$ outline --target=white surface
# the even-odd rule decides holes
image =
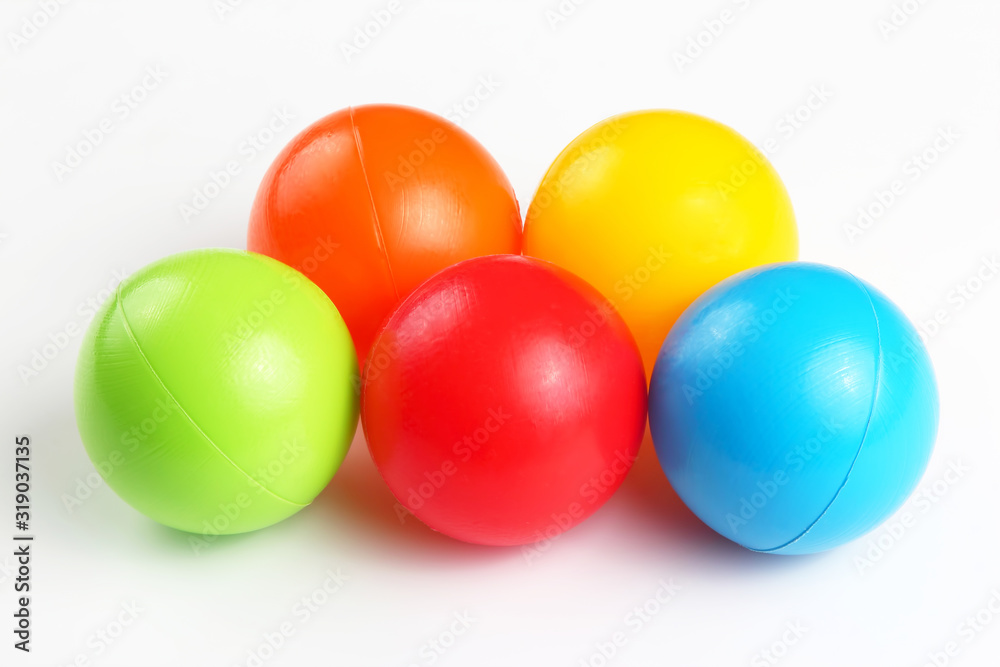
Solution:
[[[2,368],[0,540],[7,546],[12,528],[13,435],[30,433],[34,450],[34,650],[29,657],[11,649],[12,586],[8,546],[0,548],[2,665],[69,665],[80,656],[102,666],[248,665],[247,653],[288,620],[295,632],[264,665],[430,665],[427,643],[450,631],[456,612],[476,619],[434,665],[579,665],[618,631],[628,640],[607,665],[768,665],[759,652],[784,639],[788,622],[807,628],[777,663],[790,666],[920,665],[955,641],[954,665],[995,666],[1000,652],[1000,612],[978,632],[962,625],[1000,590],[998,547],[998,277],[960,305],[954,291],[1000,251],[997,198],[1000,148],[1000,6],[988,0],[896,1],[918,11],[886,39],[877,25],[893,13],[893,1],[582,2],[565,21],[549,24],[560,2],[405,1],[388,26],[348,63],[340,45],[388,2],[244,1],[220,19],[214,0],[69,2],[17,50],[9,39],[45,2],[5,0],[0,8],[0,233]],[[413,520],[401,526],[359,434],[344,467],[315,505],[270,530],[218,542],[196,555],[184,535],[158,526],[125,505],[103,484],[71,514],[60,500],[93,472],[75,430],[70,389],[79,332],[34,376],[23,382],[17,369],[61,331],[86,325],[89,306],[116,277],[169,253],[204,246],[244,246],[247,215],[259,179],[281,146],[312,121],[346,105],[390,100],[443,112],[476,91],[482,76],[493,82],[464,124],[504,165],[525,208],[549,161],[580,131],[612,113],[651,106],[687,109],[724,121],[768,150],[795,203],[803,258],[842,266],[881,287],[917,322],[943,311],[948,321],[929,341],[941,392],[941,426],[935,454],[921,487],[943,489],[943,497],[906,504],[913,518],[897,539],[885,529],[824,555],[790,558],[751,554],[715,535],[684,510],[668,490],[649,447],[619,493],[590,520],[558,539],[530,564],[519,549],[474,548],[433,534]],[[230,159],[242,170],[205,210],[186,223],[178,209]],[[843,227],[898,177],[904,193],[870,229],[850,243]],[[52,165],[106,117],[112,132],[61,182]],[[693,63],[679,70],[673,56],[726,8],[731,21]],[[906,161],[930,146],[940,128],[953,128],[959,138],[915,181]],[[307,619],[293,608],[338,569],[350,579]],[[660,612],[641,624],[629,613],[655,595],[662,579],[682,587]],[[133,601],[143,610],[109,647],[92,638]],[[832,92],[794,133],[781,120],[808,100],[815,86]],[[295,117],[259,150],[246,142],[284,108]],[[166,73],[131,110],[119,98],[142,83],[147,67]],[[877,538],[892,546],[879,561],[859,572],[859,563]],[[969,468],[953,485],[943,481],[951,461]]]

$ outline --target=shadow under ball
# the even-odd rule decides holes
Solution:
[[[938,425],[938,396],[930,359],[913,325],[883,293],[845,271],[816,264],[788,263],[747,270],[722,282],[697,299],[677,321],[663,345],[652,376],[649,413],[651,432],[660,462],[676,493],[699,518],[720,534],[752,550],[783,554],[803,554],[834,548],[876,528],[902,505],[922,477],[932,451]]]

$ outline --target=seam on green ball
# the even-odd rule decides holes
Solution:
[[[308,504],[298,503],[285,498],[273,492],[245,471],[230,458],[201,428],[183,407],[179,401],[168,388],[155,370],[139,344],[126,317],[121,296],[121,284],[119,284],[115,296],[117,308],[122,319],[123,326],[131,342],[151,374],[156,381],[169,398],[177,407],[180,412],[197,431],[215,450],[221,456],[252,483],[276,499],[284,503],[301,508],[308,506]]]
[[[770,553],[779,551],[790,546],[805,537],[809,532],[827,513],[833,505],[849,481],[850,477],[864,447],[874,414],[878,399],[883,368],[881,335],[877,311],[870,294],[861,281],[852,274],[845,272],[851,279],[855,281],[867,299],[871,308],[875,324],[877,342],[874,389],[869,414],[861,440],[844,480],[836,491],[828,504],[812,523],[803,530],[800,534],[784,544],[767,549],[753,550],[763,553]]]

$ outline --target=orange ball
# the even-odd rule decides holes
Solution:
[[[248,249],[270,256],[300,270],[328,294],[348,326],[360,359],[364,359],[383,320],[405,296],[431,275],[462,260],[489,254],[519,254],[521,250],[521,217],[513,189],[497,162],[471,135],[442,117],[417,109],[392,105],[367,105],[340,110],[312,124],[286,146],[269,169],[258,190],[249,222]]]

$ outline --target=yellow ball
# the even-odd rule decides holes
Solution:
[[[797,259],[798,241],[791,203],[782,182],[769,162],[751,143],[727,126],[697,115],[675,111],[656,110],[622,114],[603,121],[585,131],[564,149],[546,173],[525,216],[524,253],[560,265],[590,282],[616,305],[637,339],[649,377],[659,349],[675,320],[695,298],[724,278],[756,265]]]

